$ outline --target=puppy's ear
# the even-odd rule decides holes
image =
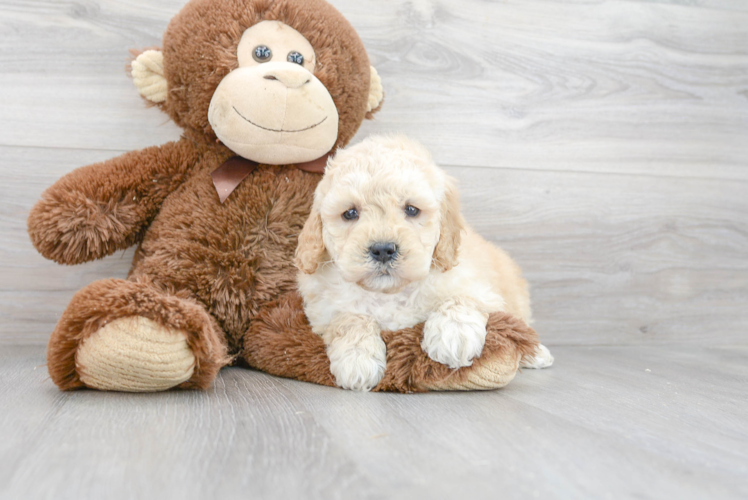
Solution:
[[[433,254],[432,266],[443,272],[448,271],[457,264],[458,252],[461,241],[461,233],[465,227],[465,222],[460,212],[459,203],[459,196],[453,179],[448,179],[444,199],[441,206],[441,211],[440,237]]]
[[[297,268],[306,274],[311,274],[315,272],[318,266],[324,258],[325,250],[322,234],[322,222],[319,210],[313,206],[310,216],[307,220],[302,231],[299,236],[298,246],[296,250],[294,262]]]

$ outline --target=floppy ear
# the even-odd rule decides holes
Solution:
[[[139,55],[131,64],[133,81],[141,96],[151,102],[158,104],[165,102],[167,97],[167,83],[164,73],[163,53],[158,50],[146,50]]]
[[[440,237],[433,254],[432,262],[432,266],[444,272],[448,271],[457,264],[458,252],[461,241],[461,233],[465,227],[465,223],[460,212],[459,205],[459,196],[453,180],[449,178],[442,203],[440,213],[441,217],[440,230]]]
[[[384,93],[381,79],[376,70],[373,66],[370,66],[370,86],[366,112],[366,118],[373,119],[373,114],[379,110],[384,98]]]
[[[311,274],[315,272],[319,264],[323,261],[325,250],[322,234],[322,223],[320,214],[318,209],[313,207],[310,216],[307,220],[299,237],[298,245],[296,250],[294,262],[297,268],[306,274]]]

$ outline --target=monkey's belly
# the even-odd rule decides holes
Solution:
[[[260,167],[242,182],[222,205],[219,200],[208,174],[198,174],[167,199],[159,214],[149,228],[137,253],[131,273],[132,278],[147,277],[156,284],[172,292],[186,292],[206,306],[223,328],[232,353],[238,351],[251,320],[264,304],[296,288],[296,270],[292,262],[299,234],[309,213],[314,190],[320,176],[285,167]]]

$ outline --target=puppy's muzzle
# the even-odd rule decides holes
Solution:
[[[379,242],[372,244],[369,248],[369,254],[373,260],[385,264],[394,260],[398,254],[398,248],[396,244],[392,242]]]

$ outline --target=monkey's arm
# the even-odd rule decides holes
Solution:
[[[190,141],[181,140],[128,153],[103,162],[76,169],[60,179],[43,193],[41,198],[32,209],[28,219],[28,232],[35,247],[43,256],[62,264],[76,264],[98,259],[139,242],[148,226],[158,212],[164,199],[185,181],[198,158],[198,153]]]

